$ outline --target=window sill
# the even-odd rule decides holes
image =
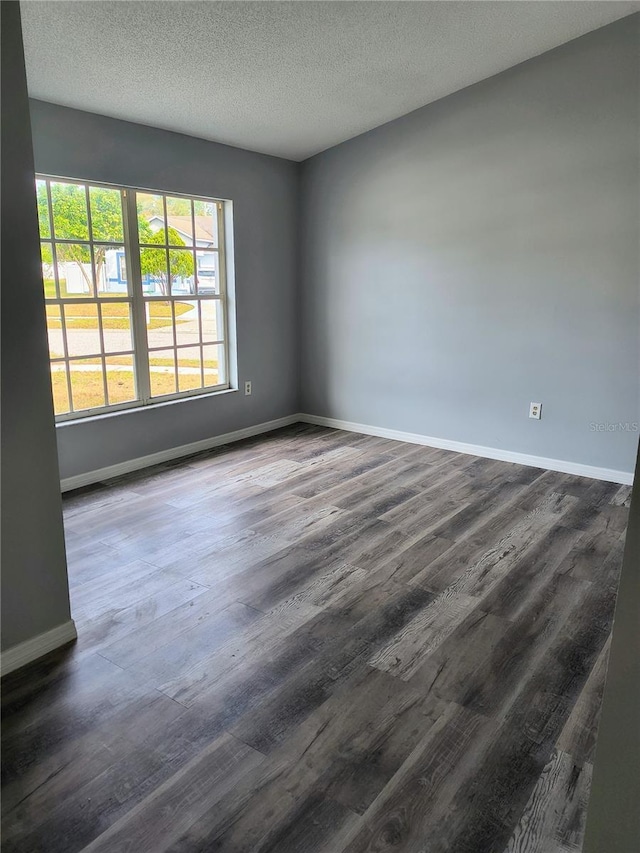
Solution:
[[[83,423],[89,423],[133,414],[182,404],[192,401],[238,393],[240,389],[234,388],[230,388],[222,390],[156,402],[145,405],[133,406],[109,412],[105,412],[94,415],[61,421],[55,422],[56,429],[60,429],[77,425]]]

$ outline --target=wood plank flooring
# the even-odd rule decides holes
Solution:
[[[385,853],[564,853],[580,851],[627,515],[628,487],[339,431],[300,425],[70,494],[64,502],[73,615],[79,631],[78,643],[4,679],[3,690],[3,853],[196,853]]]

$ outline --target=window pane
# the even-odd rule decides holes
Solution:
[[[172,394],[176,392],[176,378],[175,373],[174,350],[162,350],[149,353],[149,362],[150,378],[151,396],[155,397],[168,394]]]
[[[178,365],[178,378],[179,390],[183,391],[202,388],[201,361],[200,347],[187,347],[182,349],[177,349]]]
[[[139,245],[127,246],[123,187],[95,186],[65,178],[55,179],[36,177],[35,186],[41,241],[42,270],[56,414],[80,412],[138,400],[134,324],[145,323],[151,397],[163,397],[224,384],[228,376],[224,343],[226,319],[218,249],[223,236],[220,226],[223,203],[135,190]],[[129,251],[139,252],[144,297],[139,307],[132,290],[131,269],[127,270]]]
[[[202,247],[212,248],[217,248],[219,244],[218,237],[218,215],[219,203],[195,200],[194,204],[196,231],[196,245]]]
[[[106,359],[106,373],[108,390],[109,404],[112,405],[119,403],[128,402],[137,399],[134,369],[133,356],[111,356]]]
[[[166,197],[167,213],[168,241],[171,246],[193,246],[193,229],[191,203],[190,199]]]
[[[200,331],[198,319],[198,312],[197,301],[174,301],[176,320],[176,341],[178,345],[196,345],[200,343]]]
[[[88,303],[84,304],[68,304],[64,306],[64,315],[66,331],[67,348],[69,357],[80,356],[96,355],[101,353],[101,348],[98,321],[98,312],[96,303]]]
[[[54,409],[56,415],[64,414],[70,411],[67,381],[67,369],[65,363],[55,363],[51,364],[51,374]]]
[[[88,244],[56,244],[57,267],[61,296],[78,297],[94,297],[94,292],[91,254]]]
[[[219,261],[217,252],[209,251],[196,251],[197,277],[197,290],[200,295],[217,295],[220,293],[219,282]]]
[[[98,358],[69,361],[69,366],[72,394],[72,403],[74,411],[105,406],[102,360]]]
[[[39,228],[41,238],[51,238],[51,230],[49,218],[49,213],[47,193],[46,181],[42,180],[36,180],[36,191],[38,212]]]
[[[133,344],[131,326],[131,315],[130,304],[123,302],[110,301],[100,304],[102,320],[104,347],[104,351],[108,353],[121,352],[129,352],[133,350]]]
[[[49,350],[50,358],[59,358],[64,357],[64,353],[63,336],[61,320],[61,311],[58,305],[47,304],[46,307],[47,327],[49,344]]]
[[[203,346],[203,361],[205,386],[209,386],[221,384],[225,381],[224,376],[224,349],[222,345],[216,346]]]
[[[88,240],[89,234],[85,185],[79,184],[56,182],[50,182],[54,230],[56,239],[65,239]]]
[[[165,248],[140,248],[140,261],[142,277],[143,291],[146,295],[155,296],[168,295],[168,288],[167,253]]]
[[[192,251],[189,249],[170,249],[169,256],[171,283],[171,291],[172,295],[178,295],[194,293],[194,260]]]
[[[126,255],[124,246],[94,246],[94,255],[96,278],[98,285],[98,296],[105,298],[116,298],[128,295],[128,280],[126,264]]]
[[[172,304],[170,301],[145,301],[145,309],[148,344],[149,348],[160,348],[173,347],[175,342],[174,335]]]
[[[202,338],[204,343],[224,340],[224,325],[223,308],[221,300],[216,300],[204,299],[200,301],[200,308],[202,327]]]
[[[42,273],[44,289],[45,299],[55,299],[57,296],[55,281],[55,276],[52,247],[51,243],[43,242],[41,248]]]
[[[99,187],[89,187],[92,232],[93,240],[101,241],[120,242],[124,241],[123,230],[122,203],[121,191],[115,189]]]
[[[164,208],[162,195],[137,192],[136,198],[139,238],[140,243],[152,243],[165,244],[166,238]]]

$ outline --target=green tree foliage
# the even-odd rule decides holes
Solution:
[[[168,252],[170,281],[167,270],[167,252],[165,248],[142,248],[140,252],[141,271],[143,275],[149,275],[157,281],[163,294],[167,296],[170,292],[170,284],[178,278],[187,278],[194,275],[194,263],[192,253],[170,248]],[[140,242],[164,245],[165,241],[164,228],[147,236],[140,235]],[[186,246],[177,229],[167,227],[167,242],[173,246]]]
[[[81,185],[51,181],[51,199],[53,215],[53,226],[56,239],[87,241],[89,237],[89,220],[85,188]],[[92,231],[94,240],[116,243],[123,243],[123,226],[121,196],[118,190],[100,187],[90,187],[89,193]],[[93,294],[93,283],[85,265],[92,263],[88,246],[78,243],[58,244],[56,251],[59,262],[74,262],[78,264],[90,294]],[[37,197],[40,234],[44,240],[52,237],[45,181],[37,181]],[[104,283],[104,274],[106,246],[95,246],[94,253],[98,288]]]
[[[167,213],[169,217],[174,216],[191,216],[191,200],[187,198],[173,197],[167,197]],[[213,203],[201,200],[194,200],[194,212],[196,216],[200,216],[213,215],[215,210],[215,204]],[[158,214],[162,215],[162,209],[152,202],[149,202],[144,211],[151,214]]]
[[[42,262],[46,269],[46,277],[51,278],[53,277],[53,259],[52,250],[50,244],[42,243],[41,246],[41,258]]]
[[[53,212],[53,228],[56,240],[89,241],[89,219],[84,185],[51,181],[51,204]],[[89,187],[89,198],[93,240],[116,244],[124,243],[122,205],[120,191],[106,187]],[[166,251],[162,249],[142,248],[141,253],[142,273],[152,276],[158,283],[163,294],[168,294],[170,290]],[[91,262],[90,252],[86,244],[79,243],[58,243],[56,251],[59,262],[74,262],[78,264],[90,294],[93,294],[93,283],[87,269]],[[141,195],[142,203],[138,212],[138,230],[140,243],[164,244],[164,229],[155,232],[151,229],[148,219],[157,212],[153,205],[158,203],[157,197]],[[178,277],[190,277],[195,273],[192,253],[169,249],[169,266],[171,281]],[[36,187],[40,233],[42,240],[51,239],[53,235],[51,226],[45,181],[37,181]],[[105,257],[108,246],[93,245],[98,289],[105,285]],[[174,246],[186,246],[177,230],[170,227],[168,231],[169,243]],[[43,263],[52,264],[50,246],[43,244]],[[190,212],[190,201],[184,199],[185,215]]]
[[[172,197],[167,199],[167,213],[169,217],[174,216],[191,216],[191,203],[189,199],[185,198]]]

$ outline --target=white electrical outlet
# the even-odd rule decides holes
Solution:
[[[529,412],[529,418],[537,419],[541,419],[541,413],[542,405],[541,403],[531,402]]]
[[[247,381],[244,383],[245,395],[248,395],[247,396],[252,394],[252,385],[251,381]]]

